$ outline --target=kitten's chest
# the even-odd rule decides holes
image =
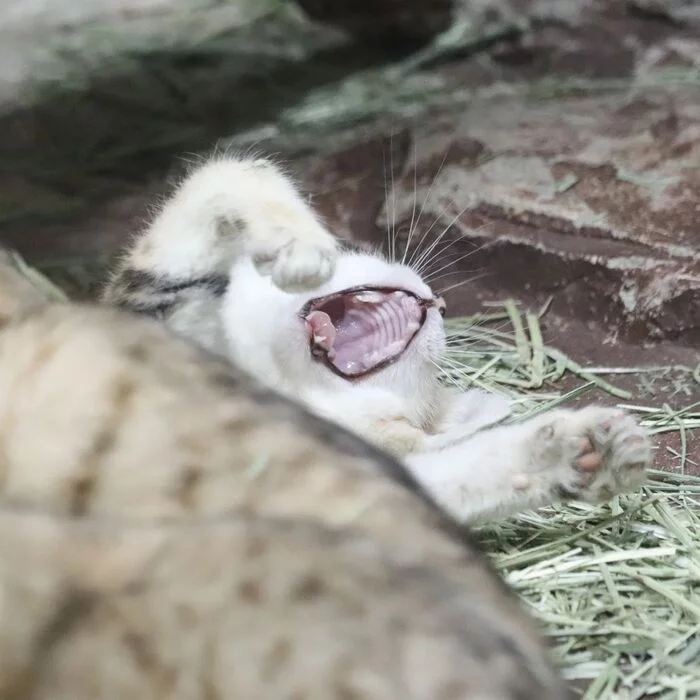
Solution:
[[[330,391],[322,389],[310,389],[306,391],[303,400],[310,410],[351,430],[366,440],[397,456],[402,456],[421,449],[429,429],[429,418],[403,397],[383,389],[353,387],[345,391]]]

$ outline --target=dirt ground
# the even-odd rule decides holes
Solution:
[[[34,87],[30,103],[14,107],[6,100],[0,119],[0,237],[76,295],[91,296],[107,259],[147,214],[147,206],[178,170],[177,158],[208,150],[216,143],[273,152],[290,161],[328,220],[340,234],[380,242],[390,228],[405,246],[409,230],[427,245],[439,236],[449,245],[442,258],[445,288],[468,276],[476,280],[447,292],[451,314],[472,313],[485,302],[513,297],[529,308],[549,307],[544,319],[545,342],[560,348],[581,364],[613,368],[654,367],[658,370],[612,376],[641,403],[679,408],[700,402],[700,228],[700,14],[693,3],[516,0],[497,2],[480,1],[461,8],[461,27],[430,48],[355,41],[333,27],[305,22],[297,11],[279,10],[255,20],[232,21],[187,42],[134,42],[98,65],[80,63],[80,81],[62,79]],[[659,449],[659,466],[678,468],[676,437]],[[688,468],[700,473],[700,437],[690,435]]]

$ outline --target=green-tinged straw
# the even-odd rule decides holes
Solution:
[[[449,352],[442,367],[446,380],[462,388],[477,386],[511,396],[517,421],[565,405],[594,388],[626,402],[619,406],[634,414],[651,434],[677,433],[679,450],[668,447],[667,455],[677,454],[678,474],[651,470],[646,487],[637,493],[622,495],[602,506],[575,503],[556,505],[481,528],[480,533],[498,568],[541,622],[568,679],[577,681],[578,694],[586,699],[700,698],[700,478],[685,473],[691,441],[700,439],[700,403],[691,403],[678,407],[645,405],[637,398],[603,378],[619,375],[647,377],[672,371],[683,374],[690,386],[700,381],[700,367],[584,368],[560,351],[544,345],[538,316],[522,313],[512,301],[481,316],[448,320]],[[563,377],[578,381],[564,393],[557,384]]]

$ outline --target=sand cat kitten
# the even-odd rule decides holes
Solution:
[[[271,387],[305,404],[315,413],[338,422],[400,457],[441,504],[462,521],[497,516],[571,497],[597,502],[639,485],[651,458],[650,441],[629,415],[614,409],[591,407],[580,410],[556,410],[516,425],[498,425],[511,412],[504,398],[479,392],[456,393],[440,385],[437,364],[446,347],[442,316],[445,304],[411,268],[338,241],[325,229],[286,176],[270,161],[226,156],[211,160],[195,168],[128,248],[105,291],[104,300],[119,307],[162,318],[174,330],[234,362]]]
[[[66,303],[47,303],[2,257],[0,269],[0,697],[7,700],[238,699],[381,700],[563,700],[566,696],[532,625],[464,531],[440,513],[402,465],[337,426],[316,417],[221,360],[170,333],[161,323],[111,309]]]

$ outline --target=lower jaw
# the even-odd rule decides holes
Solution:
[[[362,369],[355,372],[344,371],[334,364],[325,352],[312,352],[313,359],[317,362],[322,364],[333,373],[347,381],[352,382],[368,378],[377,374],[399,363],[405,356],[409,346],[397,354],[384,359],[366,369]]]

